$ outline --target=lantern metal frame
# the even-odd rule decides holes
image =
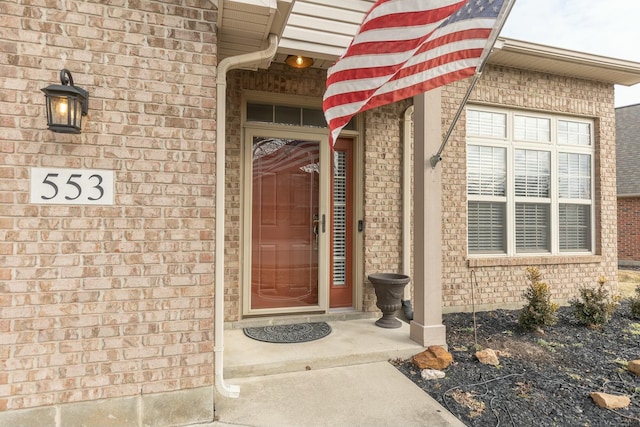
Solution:
[[[76,134],[81,133],[82,117],[88,115],[88,103],[89,95],[87,91],[74,85],[73,78],[70,71],[66,69],[62,69],[60,73],[61,85],[51,85],[41,90],[45,93],[46,105],[47,123],[48,129],[54,132]]]

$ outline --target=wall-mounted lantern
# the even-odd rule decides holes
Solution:
[[[74,86],[72,75],[68,70],[62,69],[60,73],[61,85],[51,85],[41,90],[45,93],[46,103],[47,121],[48,129],[54,132],[67,133],[81,133],[82,116],[88,115],[88,92],[81,88]]]

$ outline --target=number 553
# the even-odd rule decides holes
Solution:
[[[86,170],[51,168],[31,168],[31,187],[30,202],[42,204],[90,204],[113,205],[113,171],[97,170]]]

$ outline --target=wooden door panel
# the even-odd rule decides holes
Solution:
[[[316,165],[319,161],[319,143],[313,141],[279,140],[256,138],[254,146],[266,143],[272,146],[262,151],[258,159],[254,154],[253,166],[252,239],[252,280],[251,307],[255,309],[266,308],[281,308],[314,305],[318,304],[318,253],[313,232],[313,215],[318,213],[319,181]]]

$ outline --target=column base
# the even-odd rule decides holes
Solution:
[[[447,348],[446,339],[446,327],[443,325],[423,325],[415,321],[411,321],[410,326],[410,338],[422,346],[427,347],[433,345],[439,345]]]

